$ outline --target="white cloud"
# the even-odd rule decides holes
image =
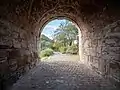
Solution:
[[[53,30],[55,30],[59,27],[56,26],[48,25],[44,27],[44,30],[48,29]]]
[[[43,34],[50,38],[51,39],[53,39],[54,31],[59,27],[56,26],[49,25],[45,26],[41,34]]]

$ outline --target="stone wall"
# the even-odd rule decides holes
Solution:
[[[92,0],[79,0],[2,0],[4,1],[0,1],[0,85],[6,83],[4,82],[9,82],[6,80],[14,81],[13,78],[16,79],[24,72],[28,70],[34,66],[37,60],[37,42],[39,39],[40,35],[42,31],[40,31],[46,23],[53,19],[54,18],[64,17],[68,18],[77,24],[81,31],[82,37],[82,45],[80,45],[82,56],[81,54],[81,59],[86,65],[90,66],[99,73],[106,76],[114,78],[114,80],[119,82],[119,57],[120,57],[119,50],[119,26],[119,21],[117,22],[115,21],[120,20],[120,9],[119,0],[114,1],[104,0]]]
[[[35,35],[32,35],[35,33],[30,33],[25,30],[19,28],[13,25],[12,23],[1,20],[0,21],[0,85],[1,85],[0,87],[3,88],[3,87],[1,86],[12,83],[8,81],[12,81],[12,82],[16,81],[21,75],[22,74],[27,71],[34,66],[35,66],[36,62],[38,57],[37,58],[36,47],[36,39]]]
[[[104,31],[104,35],[103,33],[104,37],[102,43],[102,59],[104,62],[103,64],[105,68],[105,73],[110,79],[114,79],[115,82],[119,82],[120,84],[120,21],[116,21],[115,23],[109,25],[103,29]]]
[[[82,61],[87,65],[91,67],[100,74],[108,78],[118,86],[119,86],[120,80],[120,21],[117,21],[113,23],[108,25],[104,28],[98,31],[93,31],[89,32],[89,31],[83,33],[87,33],[83,35],[82,40],[82,53],[83,51],[82,57]]]

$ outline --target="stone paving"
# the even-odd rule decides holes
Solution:
[[[29,72],[18,80],[12,87],[10,90],[116,90],[108,81],[104,79],[96,73],[89,69],[84,65],[78,61],[72,59],[79,59],[75,57],[77,56],[68,55],[64,55],[60,54],[58,55],[56,54],[47,60],[42,62],[36,67]]]

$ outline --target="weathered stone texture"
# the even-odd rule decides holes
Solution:
[[[106,71],[105,71],[110,78],[114,78],[114,80],[120,82],[120,21],[118,21],[108,26],[104,29],[106,32],[103,42],[102,42],[104,46],[103,45],[102,52],[102,58],[105,63],[106,69]]]
[[[120,46],[120,27],[119,23],[120,17],[120,9],[119,0],[114,1],[106,0],[2,0],[4,1],[0,1],[0,76],[1,80],[0,83],[4,83],[4,81],[8,78],[13,76],[17,77],[30,68],[31,68],[35,65],[37,57],[37,45],[39,42],[39,38],[42,31],[42,28],[51,20],[58,18],[66,18],[71,20],[75,23],[77,24],[81,31],[81,45],[79,45],[81,49],[81,61],[82,61],[93,68],[95,70],[102,74],[113,78],[119,82],[120,63],[119,62],[120,54],[119,50]]]
[[[88,40],[88,38],[87,37],[84,41],[84,43],[82,43],[83,47],[83,58],[88,64],[89,65],[98,72],[101,73],[101,74],[113,79],[114,81],[119,82],[120,82],[120,21],[118,21],[116,22],[111,24],[102,29],[99,33],[97,37],[96,35],[98,32],[94,31],[95,34],[94,35],[92,31]]]
[[[16,27],[13,25],[11,23],[0,20],[0,27],[1,25],[0,30],[0,79],[1,79],[0,83],[5,84],[6,82],[6,80],[10,80],[15,81],[23,72],[28,71],[25,69],[29,69],[36,65],[35,64],[37,60],[36,51],[35,40],[34,36],[29,36],[29,33],[28,35],[27,31],[21,29],[17,27]],[[8,84],[8,81],[7,82]]]

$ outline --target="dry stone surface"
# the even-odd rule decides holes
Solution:
[[[71,55],[70,56],[60,54],[62,55],[57,55],[53,56],[48,60],[40,63],[40,65],[39,65],[33,69],[28,73],[21,78],[16,84],[14,84],[11,90],[116,90],[112,84],[111,84],[106,80],[100,76],[95,72],[90,69],[83,64],[78,61],[79,60],[72,59],[76,57],[75,55],[75,57]]]

